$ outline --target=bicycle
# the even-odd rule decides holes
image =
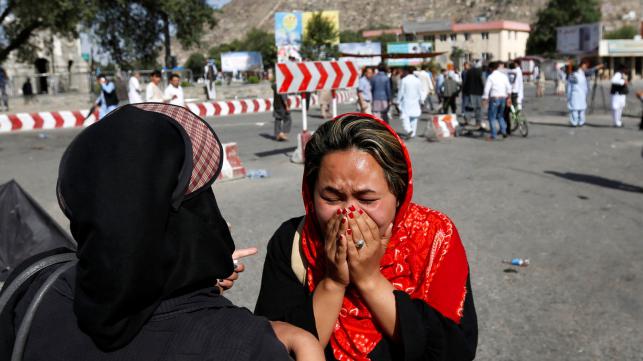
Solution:
[[[513,105],[511,105],[509,114],[511,126],[511,131],[514,132],[518,129],[522,137],[527,137],[528,133],[528,122],[526,118],[520,109],[516,109]]]

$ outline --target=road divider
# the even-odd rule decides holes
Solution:
[[[0,114],[0,133],[23,131],[84,127],[91,125],[98,120],[98,111],[90,114],[88,110],[41,112],[5,114]],[[268,98],[258,98],[254,99],[246,99],[193,103],[188,103],[187,108],[201,117],[213,117],[244,114],[271,112],[273,108],[273,100]],[[350,103],[356,101],[356,94],[354,90],[342,90],[337,92],[337,99],[339,103]],[[301,96],[293,95],[288,98],[289,106],[293,109],[301,108]],[[313,93],[310,98],[311,105],[319,105],[319,97]]]

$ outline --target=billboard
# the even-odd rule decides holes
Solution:
[[[376,66],[380,64],[382,60],[381,55],[381,43],[377,42],[363,42],[359,43],[339,43],[339,52],[344,54],[365,55],[374,55],[371,57],[356,57],[344,56],[340,57],[340,60],[345,61],[352,61],[358,68],[362,68],[365,66]]]
[[[278,62],[282,62],[287,61],[290,56],[300,60],[299,52],[301,45],[303,34],[303,13],[295,11],[296,12],[275,12],[275,42],[278,50],[277,52]]]
[[[599,48],[599,44],[601,37],[601,28],[600,23],[591,23],[589,24],[585,24],[561,27],[557,27],[557,52],[561,54],[571,54],[569,55],[582,54],[597,53]]]
[[[387,43],[387,54],[404,54],[427,53],[433,52],[433,43],[429,42],[394,42],[390,43]],[[425,58],[407,58],[405,59],[388,59],[386,63],[390,66],[398,66],[421,65]]]
[[[235,73],[239,71],[258,71],[263,69],[262,56],[260,52],[227,52],[221,54],[221,70],[224,72],[231,72]]]

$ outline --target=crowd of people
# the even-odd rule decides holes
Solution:
[[[181,79],[179,74],[171,72],[168,76],[168,84],[164,89],[160,89],[163,76],[161,70],[154,70],[150,75],[148,84],[146,85],[143,99],[143,90],[141,86],[141,75],[139,71],[132,73],[127,84],[127,100],[119,98],[117,86],[114,81],[100,73],[96,78],[99,89],[99,95],[94,105],[99,109],[99,119],[101,119],[110,112],[115,109],[120,105],[147,102],[167,103],[179,106],[185,106],[185,100],[183,88],[181,86]]]
[[[509,119],[509,109],[513,105],[520,110],[524,96],[522,71],[516,62],[509,62],[509,68],[505,70],[503,62],[492,62],[483,67],[482,61],[464,62],[462,72],[451,63],[434,73],[428,64],[418,67],[408,66],[390,70],[382,63],[376,69],[365,67],[360,78],[357,91],[359,111],[366,114],[373,114],[389,123],[394,114],[398,115],[404,132],[403,135],[406,140],[416,137],[418,120],[423,112],[437,112],[443,114],[458,114],[458,98],[460,98],[460,115],[466,124],[473,119],[477,128],[482,130],[483,106],[488,105],[487,113],[489,117],[491,132],[489,139],[496,139],[496,134],[493,120],[497,121],[502,135],[507,137],[511,128],[506,124]]]
[[[473,120],[476,128],[483,131],[483,108],[485,108],[489,127],[489,140],[497,139],[498,131],[503,138],[511,134],[510,112],[522,110],[524,95],[524,84],[523,71],[517,61],[504,62],[496,61],[483,65],[482,61],[464,62],[461,72],[451,63],[447,64],[446,68],[430,69],[429,64],[418,67],[411,66],[388,69],[383,63],[376,68],[365,67],[359,80],[357,105],[360,112],[375,115],[389,123],[395,114],[399,117],[405,140],[413,139],[417,134],[417,121],[423,112],[446,114],[458,114],[462,124],[467,125]],[[582,60],[578,65],[568,64],[556,70],[555,93],[560,96],[566,96],[569,113],[569,124],[573,127],[582,127],[585,123],[585,115],[590,88],[587,78],[595,75],[603,66],[599,65],[590,68],[590,61]],[[612,120],[614,127],[622,127],[622,117],[629,85],[626,66],[617,66],[610,82]],[[544,96],[545,80],[545,71],[536,64],[531,75],[536,84],[536,96],[540,97]],[[643,91],[636,94],[643,103]],[[458,113],[458,97],[461,111]],[[639,128],[643,129],[643,117]]]

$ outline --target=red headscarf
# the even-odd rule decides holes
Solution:
[[[370,118],[384,125],[400,142],[406,160],[408,171],[408,183],[405,198],[396,213],[392,236],[380,264],[380,271],[391,283],[395,289],[407,292],[412,298],[422,300],[448,318],[459,324],[462,314],[463,305],[466,293],[466,282],[468,274],[468,265],[465,252],[455,226],[446,215],[411,202],[413,192],[412,169],[408,150],[397,134],[388,124],[370,115],[357,113],[349,113],[340,116],[330,121],[351,121],[341,119],[348,115]],[[367,356],[381,340],[382,335],[375,325],[369,311],[353,287],[348,287],[339,316],[330,340],[335,358],[339,360],[370,360]],[[324,276],[323,262],[320,257],[323,253],[323,237],[319,234],[313,201],[312,192],[304,179],[302,192],[305,205],[306,214],[302,237],[302,247],[307,264],[307,284],[311,293]]]

